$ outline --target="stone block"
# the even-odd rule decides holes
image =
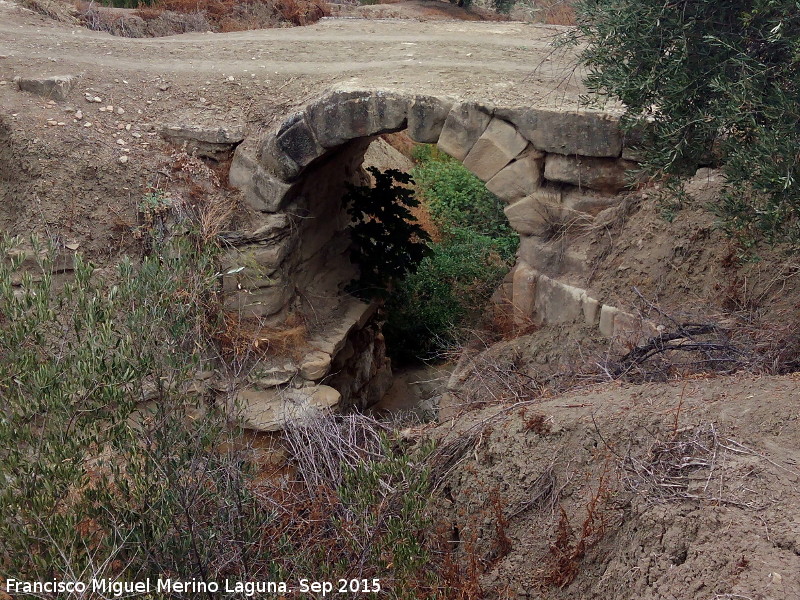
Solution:
[[[512,297],[512,302],[514,313],[514,322],[520,326],[527,324],[536,317],[535,312],[535,302],[537,281],[539,277],[539,273],[529,265],[522,261],[518,261],[513,270]]]
[[[439,139],[446,119],[454,103],[429,96],[418,96],[413,96],[408,111],[407,132],[413,141],[420,143],[436,143]]]
[[[282,430],[289,422],[301,422],[335,406],[339,403],[341,396],[337,390],[325,385],[318,385],[310,387],[297,389],[282,388],[284,389],[272,388],[264,390],[254,389],[244,389],[237,394],[236,403],[242,423],[245,428],[266,432]]]
[[[301,361],[300,370],[300,376],[309,381],[317,381],[323,378],[330,370],[332,360],[330,355],[324,352],[318,351],[314,351],[305,355]]]
[[[55,76],[44,78],[35,78],[19,77],[15,78],[18,88],[22,91],[26,91],[43,97],[49,99],[61,102],[66,100],[75,83],[77,76],[71,75]]]
[[[567,156],[559,154],[548,154],[545,163],[544,175],[547,180],[572,184],[581,188],[587,188],[614,193],[625,189],[628,185],[625,174],[636,165],[635,164],[621,159],[609,159],[578,156]]]
[[[583,310],[582,297],[584,290],[560,282],[541,274],[538,280],[536,290],[535,308],[537,316],[541,322],[551,324],[568,323],[583,317]]]
[[[371,101],[372,105],[371,123],[372,135],[392,132],[406,129],[408,121],[408,112],[411,99],[407,96],[391,92],[381,91],[377,91],[373,93]]]
[[[585,324],[591,326],[598,326],[600,317],[600,312],[601,306],[598,300],[591,297],[584,291],[582,295],[582,305]]]
[[[603,305],[600,311],[600,317],[598,325],[600,332],[604,337],[611,338],[614,336],[614,321],[617,314],[619,312],[617,308],[609,305]]]
[[[506,202],[514,202],[534,193],[541,185],[543,179],[544,161],[545,154],[530,147],[515,160],[501,170],[485,184],[487,189]]]
[[[494,117],[490,122],[483,133],[463,160],[463,165],[483,181],[487,181],[496,175],[501,169],[507,165],[523,151],[527,145],[527,140],[517,132],[515,128],[506,121]]]
[[[621,195],[611,194],[575,188],[568,188],[562,191],[562,203],[565,208],[572,211],[589,214],[594,216],[607,209],[619,205],[623,198]]]
[[[274,148],[285,155],[301,170],[325,153],[325,149],[318,143],[312,131],[304,119],[302,113],[286,121],[277,134]]]
[[[322,98],[305,109],[307,121],[314,133],[316,140],[325,148],[334,148],[354,138],[369,135],[371,115],[371,93],[363,91],[337,91]]]
[[[486,129],[492,118],[493,109],[480,104],[467,103],[455,105],[450,111],[446,119],[438,141],[439,149],[458,160],[463,161]]]
[[[509,221],[510,226],[518,233],[522,235],[532,235],[549,237],[551,230],[561,221],[561,206],[554,201],[557,197],[560,201],[560,193],[543,188],[533,194],[505,207],[504,211]]]
[[[617,117],[606,113],[590,111],[560,111],[532,108],[525,109],[505,109],[497,111],[497,116],[507,119],[538,149],[552,153],[598,157],[619,157],[622,150],[622,135]]]
[[[294,287],[283,283],[268,287],[255,287],[251,289],[239,289],[225,295],[225,309],[239,312],[248,317],[269,317],[282,311],[288,304],[294,295]]]
[[[275,364],[267,366],[259,366],[253,369],[247,379],[258,387],[263,388],[275,387],[289,383],[298,373],[297,367],[291,362],[286,362],[282,364]]]
[[[566,239],[547,240],[533,236],[526,236],[521,238],[517,256],[537,270],[550,277],[557,277],[567,275],[581,277],[588,274],[588,264],[586,256],[570,248]]]

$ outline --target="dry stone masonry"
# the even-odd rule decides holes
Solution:
[[[364,183],[361,165],[367,146],[377,135],[404,130],[416,142],[432,143],[459,160],[505,202],[510,225],[522,236],[516,264],[501,292],[511,304],[518,322],[563,323],[582,320],[611,338],[643,329],[634,317],[591,297],[586,290],[588,264],[574,239],[620,205],[632,166],[617,119],[611,114],[530,108],[502,108],[450,99],[374,90],[338,90],[316,100],[264,136],[246,139],[236,148],[229,182],[242,190],[246,203],[262,216],[251,231],[233,235],[224,277],[229,305],[266,323],[280,324],[291,314],[315,315],[317,330],[308,342],[308,354],[276,365],[252,380],[253,387],[241,393],[253,428],[280,428],[282,415],[300,414],[310,406],[331,406],[340,402],[365,406],[382,396],[392,379],[379,328],[372,321],[372,308],[346,295],[342,289],[357,274],[348,257],[348,238],[343,233],[349,222],[341,202],[346,182]]]

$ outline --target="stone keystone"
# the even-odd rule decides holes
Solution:
[[[480,104],[468,103],[454,106],[448,114],[438,141],[438,147],[444,152],[458,160],[463,161],[486,129],[492,118],[493,109]]]
[[[494,118],[490,122],[484,132],[474,145],[463,161],[464,166],[482,180],[487,181],[493,177],[504,167],[524,150],[528,143],[526,139],[520,135],[514,127],[507,122],[500,119]]]
[[[19,77],[15,78],[17,85],[20,90],[25,91],[50,99],[57,101],[65,101],[72,88],[77,77],[73,75],[67,75],[65,76],[56,76],[44,78],[27,78]]]

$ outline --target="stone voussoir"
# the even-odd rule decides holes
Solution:
[[[483,181],[488,181],[520,154],[528,146],[528,141],[508,122],[494,117],[489,123],[483,133],[475,143],[463,161],[464,166]]]
[[[545,153],[536,150],[530,145],[526,150],[514,161],[502,169],[486,183],[487,189],[506,202],[512,203],[534,193],[542,185]]]
[[[548,236],[554,227],[560,228],[562,209],[560,205],[560,191],[548,188],[541,188],[530,195],[505,207],[504,211],[509,221],[510,226],[518,233],[525,236]]]
[[[553,324],[573,322],[584,316],[582,297],[585,292],[584,290],[558,281],[541,274],[537,282],[535,306],[537,318],[543,322]]]
[[[474,103],[464,103],[453,106],[446,119],[438,141],[439,149],[458,160],[463,161],[472,149],[475,144],[485,131],[492,119],[494,108],[486,105]]]
[[[453,106],[453,102],[430,96],[417,95],[412,98],[408,110],[407,133],[412,140],[419,143],[436,143],[439,139],[447,117]]]

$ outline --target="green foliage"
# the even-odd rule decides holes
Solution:
[[[493,194],[487,190],[484,183],[469,171],[457,160],[439,151],[435,146],[426,145],[415,148],[414,157],[418,164],[412,172],[418,193],[422,196],[437,226],[446,233],[455,228],[466,228],[480,235],[494,239],[503,258],[511,261],[518,245],[518,236],[511,228],[503,211],[502,202]]]
[[[652,0],[582,0],[577,7],[579,25],[569,42],[586,44],[581,57],[590,70],[585,84],[595,93],[620,98],[627,108],[624,125],[638,137],[646,154],[646,169],[658,176],[684,176],[692,174],[698,165],[721,161],[727,180],[727,193],[717,210],[727,231],[747,241],[786,242],[800,246],[800,189],[797,144],[800,134],[800,4],[795,0],[663,2]]]
[[[352,243],[351,258],[360,268],[360,278],[351,284],[351,291],[360,297],[370,298],[383,296],[394,281],[413,271],[418,263],[428,252],[426,241],[430,239],[428,235],[417,223],[409,208],[420,205],[412,189],[394,183],[407,184],[412,182],[412,177],[393,168],[381,173],[375,166],[369,169],[376,182],[374,187],[348,185],[348,191],[343,199],[353,223],[350,228]]]
[[[450,234],[440,243],[434,244],[432,254],[421,262],[417,271],[404,279],[387,303],[387,321],[384,327],[387,344],[395,358],[405,361],[434,358],[443,350],[459,343],[462,328],[479,320],[485,305],[509,269],[509,263],[501,254],[503,247],[496,240],[466,228],[452,228]]]
[[[38,259],[34,273],[19,273],[23,255],[0,261],[0,393],[4,400],[0,420],[0,479],[0,576],[35,580],[135,575],[139,579],[168,572],[203,579],[217,575],[212,568],[222,552],[246,561],[254,558],[243,540],[254,537],[264,518],[243,482],[247,472],[241,455],[216,450],[225,438],[225,418],[187,390],[208,349],[205,336],[215,277],[213,252],[198,253],[191,245],[177,241],[136,265],[123,260],[112,284],[95,277],[93,266],[77,255],[73,280],[56,288],[51,275],[55,254],[52,249],[33,246]],[[0,256],[12,255],[19,241],[5,237],[0,240]]]

